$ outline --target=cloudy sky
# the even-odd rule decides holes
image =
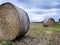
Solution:
[[[47,18],[54,18],[56,22],[57,21],[58,21],[60,17],[60,0],[0,0],[0,4],[7,2],[11,2],[12,3],[20,8],[24,9],[28,14],[31,22],[40,22]]]

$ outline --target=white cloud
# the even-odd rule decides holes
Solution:
[[[30,17],[30,21],[33,22],[40,22],[44,20],[44,16],[38,15],[33,15]]]
[[[38,10],[34,9],[36,10],[32,10],[32,12],[31,11],[28,13],[30,18],[30,21],[33,22],[40,22],[44,20],[46,18],[54,18],[56,22],[57,21],[58,21],[60,17],[60,15],[57,15],[58,10],[60,10],[60,9],[52,9],[48,10],[44,9],[36,9]],[[34,11],[43,11],[43,14],[40,14],[32,13]],[[29,10],[28,9],[28,11],[29,11]]]
[[[31,3],[31,5],[22,3],[21,1],[20,3],[16,0],[0,0],[0,4],[4,3],[5,2],[10,2],[19,7],[20,8],[24,9],[28,14],[31,22],[40,22],[44,20],[46,18],[54,18],[57,22],[60,17],[59,13],[60,15],[60,9],[55,9],[57,8],[53,9],[55,8],[49,9],[41,9],[37,7],[36,6],[41,3],[37,3],[41,1],[42,2],[44,1],[40,0],[28,0],[35,3]],[[58,5],[60,3],[56,2],[52,2],[54,3],[51,3],[51,5]],[[42,12],[42,14],[34,13],[36,12]],[[25,6],[30,6],[32,8],[27,7]],[[49,3],[49,5],[50,5],[50,4]],[[34,6],[33,7],[33,5],[34,5]]]
[[[59,5],[60,3],[56,2],[53,2],[52,5]]]

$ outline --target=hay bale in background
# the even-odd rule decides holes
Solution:
[[[22,36],[28,31],[29,27],[29,18],[26,12],[23,10],[17,7],[10,3],[5,3],[1,5],[0,8],[0,40],[12,40],[16,38],[18,36]]]
[[[50,19],[45,19],[43,22],[43,26],[46,27],[53,26],[55,24],[55,20],[52,18],[48,18]]]

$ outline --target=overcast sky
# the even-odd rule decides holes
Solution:
[[[28,14],[31,22],[40,22],[47,18],[54,18],[56,22],[57,21],[58,21],[60,17],[60,0],[0,0],[0,4],[4,3],[5,2],[10,2],[19,7],[20,8],[24,9]]]

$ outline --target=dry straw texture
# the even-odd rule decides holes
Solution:
[[[50,19],[45,19],[43,22],[43,26],[46,27],[53,26],[55,24],[55,20],[52,18],[48,18]]]
[[[28,24],[29,23],[29,20],[26,20],[28,18],[24,17],[24,14],[21,12],[20,13],[22,13],[22,14],[19,14],[19,12],[18,12],[19,10],[16,9],[16,7],[13,4],[10,3],[5,3],[0,6],[0,40],[12,40],[15,39],[18,36],[18,34],[20,34],[19,36],[24,35],[25,34],[25,32],[28,32],[23,30],[25,30],[23,26],[27,24],[24,24],[24,22],[22,22],[26,20]],[[27,27],[27,29],[26,30],[28,29],[29,25],[27,25],[25,28]],[[19,16],[22,15],[21,19]],[[23,20],[23,16],[25,20]],[[21,32],[23,33],[21,34]],[[26,14],[25,15],[26,16]],[[21,11],[21,10],[20,11]],[[26,19],[25,18],[26,18]],[[22,30],[22,31],[21,30]]]

